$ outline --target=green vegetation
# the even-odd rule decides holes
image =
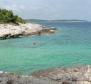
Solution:
[[[13,24],[25,23],[25,21],[20,17],[16,15],[15,16],[11,10],[1,9],[0,10],[0,23],[15,23]]]

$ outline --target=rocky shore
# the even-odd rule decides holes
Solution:
[[[50,28],[46,28],[45,26],[45,29],[42,25],[30,23],[22,24],[17,25],[12,23],[10,24],[11,23],[7,24],[0,24],[0,39],[4,40],[2,39],[16,38],[29,35],[37,35],[35,34],[40,35],[43,33],[54,33],[55,31],[55,30],[51,28],[50,30]]]
[[[42,71],[36,72],[34,73],[30,76],[18,75],[11,73],[7,73],[1,72],[0,75],[0,84],[91,84],[91,68],[88,64],[88,66],[79,67],[71,68],[59,68],[53,69]]]

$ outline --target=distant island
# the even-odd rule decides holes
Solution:
[[[88,22],[85,20],[78,20],[72,19],[74,20],[52,20],[50,21],[59,22]]]
[[[33,22],[38,21],[42,21],[55,22],[89,22],[85,20],[75,20],[77,19],[70,20],[72,19],[66,20],[67,19],[59,20],[48,20],[36,19],[25,19],[26,23],[27,22],[35,21]]]

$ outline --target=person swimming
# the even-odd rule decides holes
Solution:
[[[33,45],[36,45],[38,43],[34,42],[33,41]]]

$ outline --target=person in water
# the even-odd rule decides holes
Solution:
[[[38,33],[39,37],[41,34],[40,30]]]
[[[36,42],[33,42],[33,45],[36,45]]]

